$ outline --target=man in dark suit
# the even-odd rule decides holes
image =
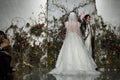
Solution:
[[[94,31],[90,24],[90,15],[88,14],[86,14],[83,19],[81,23],[80,30],[81,28],[82,35],[86,46],[90,52],[93,58],[94,58],[94,49],[93,51],[94,47]],[[87,42],[86,44],[86,41],[88,38],[91,33],[91,38],[88,44]],[[88,47],[90,43],[91,46],[92,47]]]
[[[10,54],[6,51],[3,49],[8,46],[9,46],[9,38],[8,40],[6,34],[2,31],[0,31],[0,80],[12,80],[12,77],[11,79],[9,75],[8,77],[8,74],[14,72],[13,70],[13,66],[12,68],[10,64],[11,62],[11,58]]]

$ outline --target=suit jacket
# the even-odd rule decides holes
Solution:
[[[87,32],[90,32],[90,31],[87,31],[88,28],[88,25],[85,20],[81,23],[80,29],[82,33],[83,39],[86,40],[87,37],[88,37],[89,33],[87,33]],[[91,28],[92,37],[94,36],[94,32],[93,32],[93,29]],[[87,32],[86,32],[87,31]]]
[[[5,53],[4,50],[0,49],[0,77],[3,76],[7,75],[7,73],[12,73],[13,71],[12,72],[12,67],[10,66],[11,60],[11,56]]]

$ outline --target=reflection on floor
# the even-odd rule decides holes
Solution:
[[[81,75],[73,75],[75,76],[68,75],[64,76],[60,75],[51,75],[46,73],[49,71],[45,70],[38,70],[36,71],[27,73],[23,73],[18,79],[19,80],[120,80],[120,76],[118,75],[120,75],[120,71],[115,71],[107,72],[103,72],[99,77],[97,76],[83,75],[79,76]]]
[[[78,76],[80,75],[73,75],[69,76],[71,75],[62,76],[58,75],[54,75],[54,76],[56,79],[57,80],[93,80],[97,79],[97,76],[84,75]]]

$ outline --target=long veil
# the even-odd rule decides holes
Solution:
[[[62,46],[56,62],[55,69],[54,69],[50,72],[48,73],[53,74],[68,75],[72,75],[87,74],[94,74],[92,75],[96,74],[95,75],[99,72],[97,72],[94,70],[96,67],[96,65],[93,60],[91,56],[92,55],[89,55],[84,43],[83,44],[83,39],[82,39],[79,27],[80,27],[80,23],[78,22],[76,14],[73,12],[71,13],[70,13],[68,21],[65,24],[65,26],[67,30],[66,34],[65,39]],[[69,79],[71,78],[66,78]],[[60,80],[62,80],[61,78]],[[71,80],[73,80],[72,78]]]
[[[80,28],[80,22],[79,24],[78,19],[75,13],[73,12],[72,11],[69,15],[68,20],[67,24],[66,22],[67,33],[70,32],[75,32],[79,34],[81,37],[81,32],[79,26]]]
[[[73,12],[71,12],[68,18],[68,21],[77,21],[77,17],[75,13]]]

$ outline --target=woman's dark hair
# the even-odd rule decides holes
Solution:
[[[0,31],[0,35],[4,37],[1,37],[0,40],[0,44],[3,43],[3,38],[6,39],[7,39],[7,35],[2,31]]]
[[[2,31],[0,31],[0,35],[4,35],[6,34]]]
[[[85,21],[89,15],[89,17],[90,17],[89,13],[88,15],[87,13],[84,17]]]
[[[2,31],[0,31],[0,35],[3,35],[4,38],[7,39],[7,35]]]

